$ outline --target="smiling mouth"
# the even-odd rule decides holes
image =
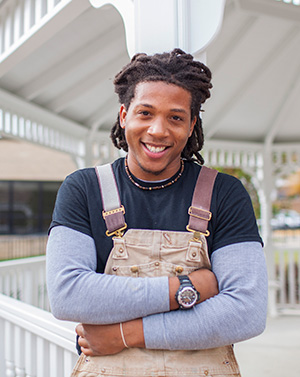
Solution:
[[[167,146],[155,146],[145,143],[144,144],[145,146],[150,152],[155,153],[159,153],[167,149]]]

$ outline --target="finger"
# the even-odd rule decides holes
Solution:
[[[85,336],[84,335],[84,328],[82,324],[78,324],[75,329],[75,332],[81,337]]]
[[[96,356],[96,354],[94,354],[94,352],[89,348],[81,347],[81,351],[87,356]]]
[[[89,344],[87,340],[84,338],[80,337],[79,336],[78,341],[79,346],[86,348],[89,348]]]

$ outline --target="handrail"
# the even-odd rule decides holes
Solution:
[[[0,337],[0,376],[25,376],[62,377],[70,375],[77,358],[75,347],[75,323],[59,321],[54,318],[50,313],[1,294],[0,295],[0,326],[1,334],[5,335]]]
[[[41,256],[37,257],[34,257],[8,261],[4,262],[0,262],[0,293],[4,294],[8,296],[22,301],[30,305],[36,306],[41,309],[49,311],[49,304],[46,286],[45,256]]]

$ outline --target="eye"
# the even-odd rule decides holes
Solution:
[[[151,115],[149,111],[145,110],[141,110],[143,111],[139,111],[138,114],[144,116],[150,116]]]
[[[179,117],[181,116],[175,115],[171,117],[173,118],[172,119],[176,121],[183,121],[183,118]]]

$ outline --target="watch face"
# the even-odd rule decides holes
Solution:
[[[179,292],[178,297],[178,304],[185,308],[189,308],[193,306],[196,303],[197,299],[197,295],[194,289],[190,287],[185,287]]]

